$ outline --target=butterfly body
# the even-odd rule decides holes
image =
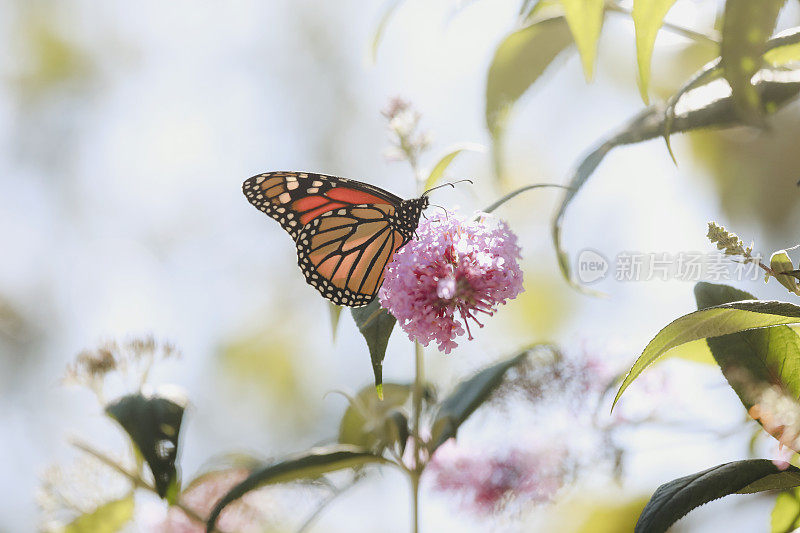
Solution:
[[[375,186],[349,179],[313,173],[293,172],[272,172],[253,176],[244,182],[243,191],[248,200],[257,208],[279,222],[295,241],[299,265],[308,283],[314,287],[326,298],[336,304],[354,307],[367,305],[375,296],[383,281],[383,270],[397,250],[411,240],[418,225],[421,214],[428,204],[427,196],[406,200]]]

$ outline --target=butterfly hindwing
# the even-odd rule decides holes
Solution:
[[[307,282],[313,286],[326,298],[337,304],[354,307],[368,304],[375,296],[382,283],[384,269],[396,250],[407,242],[406,238],[389,223],[396,210],[393,206],[381,205],[358,205],[329,212],[317,218],[301,229],[297,243],[298,263],[306,278]]]

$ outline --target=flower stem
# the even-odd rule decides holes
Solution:
[[[422,447],[422,440],[420,434],[420,423],[422,407],[422,401],[424,377],[424,354],[423,349],[419,342],[415,342],[415,378],[412,393],[412,425],[411,429],[413,445],[413,468],[408,470],[411,478],[412,498],[412,510],[413,514],[412,529],[413,533],[418,533],[419,529],[419,493],[420,479],[424,466],[421,455]]]
[[[412,533],[419,533],[419,488],[420,474],[414,471],[411,475],[412,496],[413,508],[413,512]]]

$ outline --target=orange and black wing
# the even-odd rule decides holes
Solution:
[[[301,172],[271,172],[254,176],[246,180],[243,185],[243,192],[251,204],[279,222],[284,229],[297,241],[301,228],[324,214],[335,210],[357,205],[370,205],[390,207],[398,207],[402,199],[382,189],[358,181],[321,174]]]
[[[336,304],[354,307],[367,305],[375,296],[383,281],[384,268],[398,248],[408,242],[399,231],[392,227],[389,220],[396,213],[393,205],[378,204],[346,207],[327,212],[311,221],[299,231],[297,242],[298,263],[308,283],[315,287],[323,296]]]

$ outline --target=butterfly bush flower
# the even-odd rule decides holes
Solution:
[[[458,344],[453,339],[465,333],[472,339],[469,320],[482,327],[478,314],[492,315],[498,306],[522,293],[523,274],[516,260],[521,256],[516,237],[505,223],[488,215],[480,214],[477,220],[470,220],[451,214],[445,217],[433,218],[420,224],[416,237],[396,253],[386,270],[384,283],[379,293],[381,305],[394,315],[408,336],[426,346],[433,340],[447,354]]]
[[[515,448],[496,454],[490,454],[477,450],[464,450],[449,443],[446,449],[437,452],[428,469],[433,478],[433,485],[436,490],[460,496],[465,508],[480,513],[500,511],[515,499],[521,504],[549,503],[564,485],[567,477],[563,462],[555,458],[560,454],[556,451],[541,453]]]

